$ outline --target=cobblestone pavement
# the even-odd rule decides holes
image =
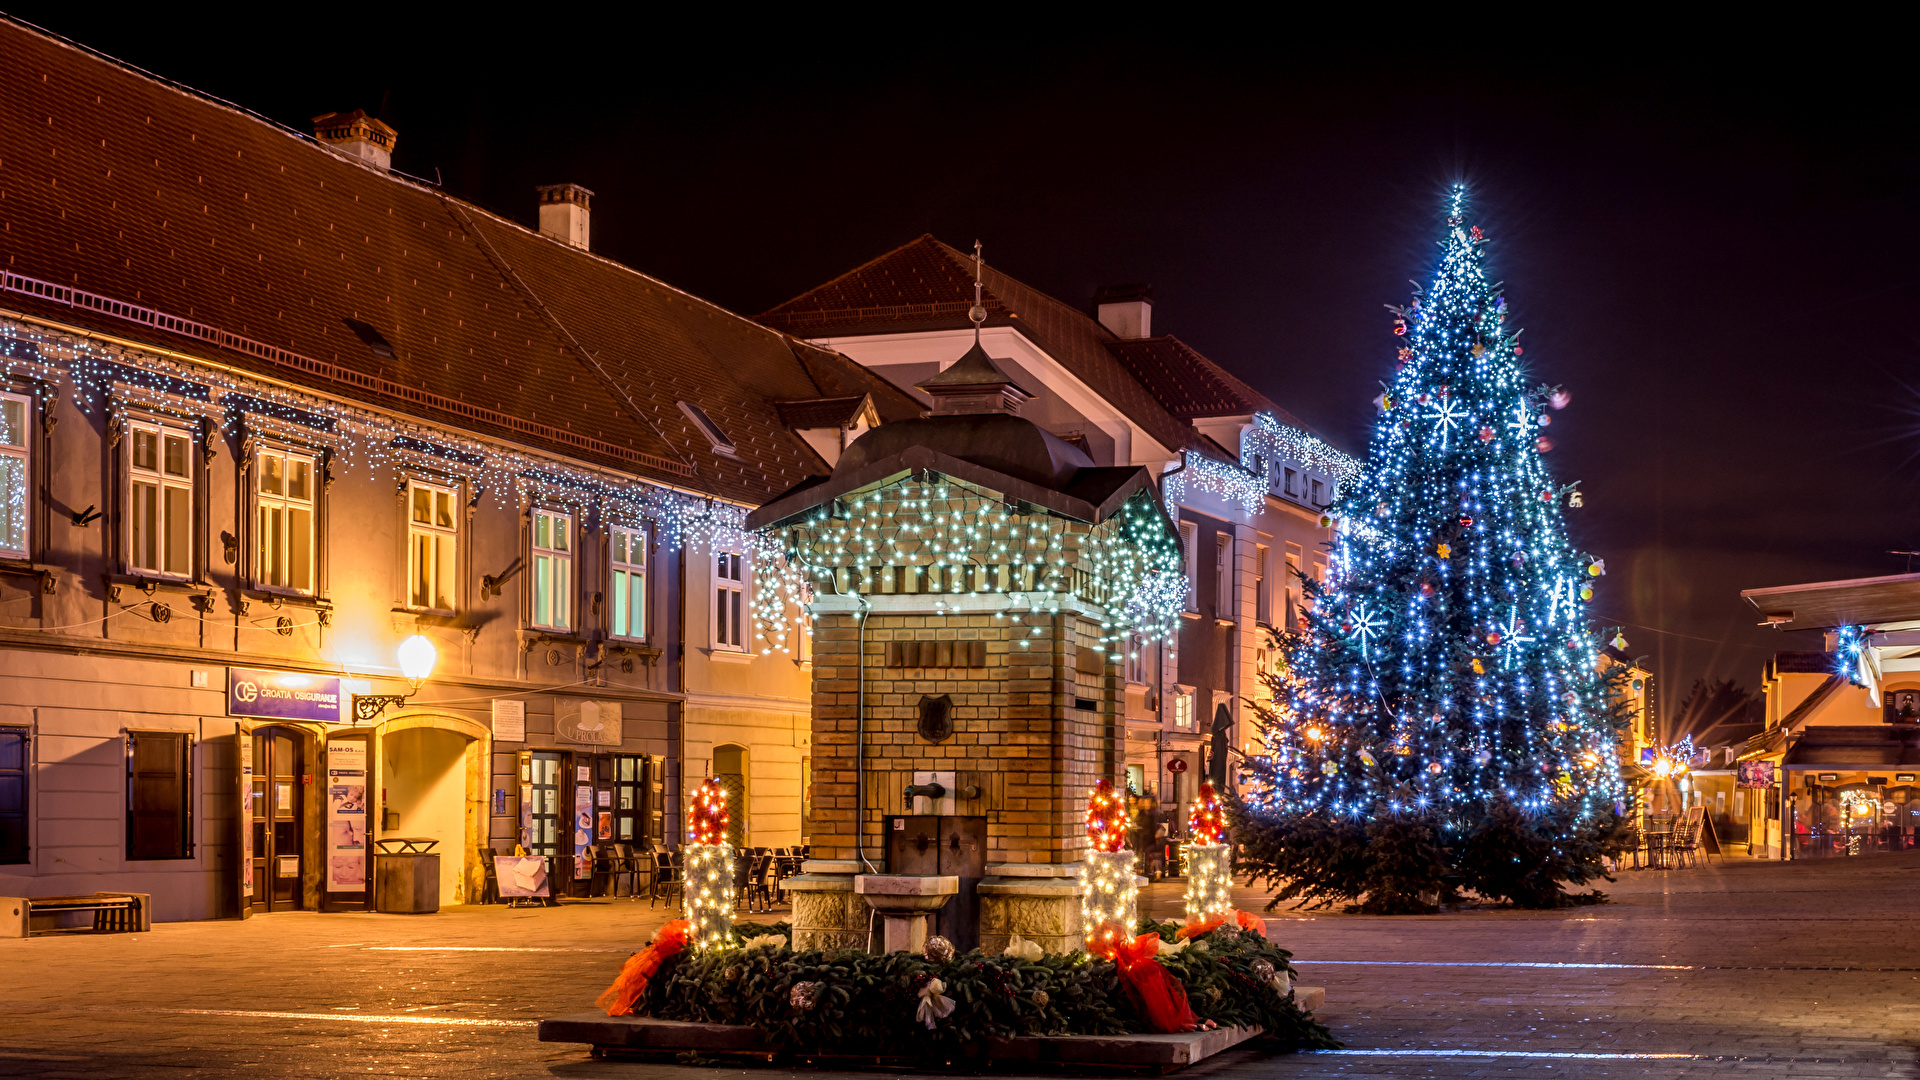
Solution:
[[[1294,951],[1305,982],[1329,988],[1323,1017],[1349,1047],[1342,1053],[1274,1057],[1234,1050],[1187,1072],[1191,1077],[1463,1077],[1920,1076],[1920,852],[1823,864],[1730,862],[1695,871],[1623,873],[1607,905],[1551,914],[1478,910],[1431,917],[1390,919],[1281,912],[1272,916],[1271,935]],[[162,924],[146,935],[69,935],[0,942],[0,1077],[361,1076],[713,1078],[728,1075],[826,1077],[829,1073],[675,1067],[591,1061],[581,1048],[535,1042],[537,1017],[586,1010],[627,954],[669,916],[665,909],[619,899],[550,909],[462,908],[431,916],[282,914],[238,922]],[[1143,897],[1154,915],[1179,912],[1179,885],[1158,884]],[[1246,891],[1241,906],[1258,909],[1260,894]]]

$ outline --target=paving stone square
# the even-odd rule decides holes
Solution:
[[[1268,912],[1271,935],[1294,951],[1303,982],[1329,989],[1323,1018],[1346,1044],[1344,1052],[1277,1056],[1239,1049],[1187,1071],[1193,1077],[1670,1077],[1744,1074],[1859,1077],[1920,1076],[1920,913],[1920,852],[1831,862],[1771,863],[1734,859],[1687,871],[1623,871],[1604,905],[1544,913],[1475,909],[1428,917],[1374,918],[1327,912]],[[672,914],[667,907],[619,898],[540,909],[463,907],[428,916],[286,913],[239,921],[158,924],[150,934],[44,936],[0,943],[0,1077],[280,1076],[611,1077],[834,1076],[826,1071],[671,1066],[595,1061],[580,1047],[538,1043],[533,1032],[540,1016],[587,1010],[625,957]],[[1166,881],[1142,895],[1150,915],[1177,916],[1182,886]],[[1258,911],[1262,893],[1240,889],[1241,906]]]

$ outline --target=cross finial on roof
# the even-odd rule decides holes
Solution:
[[[987,313],[982,301],[982,242],[977,239],[974,245],[974,302],[969,312],[969,317],[975,326],[976,346],[980,340],[980,329],[986,318]]]

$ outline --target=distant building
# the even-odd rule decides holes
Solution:
[[[1153,296],[1144,285],[1102,288],[1088,312],[1031,288],[988,264],[984,269],[984,346],[995,364],[1031,395],[1019,414],[1083,451],[1096,466],[1146,466],[1156,475],[1166,508],[1177,518],[1190,584],[1189,609],[1176,643],[1130,648],[1124,667],[1127,777],[1137,793],[1154,793],[1183,829],[1186,806],[1207,768],[1206,754],[1218,710],[1225,709],[1232,755],[1258,751],[1261,742],[1243,702],[1267,695],[1257,675],[1270,662],[1267,628],[1296,625],[1303,599],[1298,575],[1324,576],[1328,533],[1321,520],[1338,482],[1359,464],[1274,403],[1174,336],[1152,334]],[[956,361],[971,345],[974,256],[924,235],[760,315],[762,323],[850,357],[925,401],[915,386]]]
[[[1769,625],[1782,630],[1814,630],[1823,632],[1825,651],[1782,651],[1764,668],[1765,730],[1749,740],[1738,756],[1743,810],[1753,824],[1753,854],[1774,858],[1841,856],[1914,847],[1920,817],[1920,628],[1920,573],[1747,590],[1742,593]]]

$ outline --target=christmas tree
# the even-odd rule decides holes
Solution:
[[[1278,635],[1284,665],[1272,678],[1274,706],[1260,711],[1266,752],[1249,760],[1240,806],[1249,854],[1282,887],[1279,899],[1368,899],[1369,910],[1430,910],[1438,896],[1463,888],[1525,904],[1566,902],[1559,884],[1600,876],[1598,856],[1613,827],[1624,791],[1615,752],[1616,707],[1586,607],[1605,565],[1569,545],[1561,507],[1578,504],[1577,486],[1557,486],[1544,462],[1553,414],[1569,402],[1564,391],[1526,384],[1518,331],[1508,326],[1506,301],[1484,271],[1485,237],[1464,218],[1464,190],[1455,188],[1432,282],[1404,308],[1393,308],[1398,367],[1380,398],[1365,471],[1340,492],[1328,515],[1335,529],[1325,583],[1304,582],[1311,607],[1300,625]]]

